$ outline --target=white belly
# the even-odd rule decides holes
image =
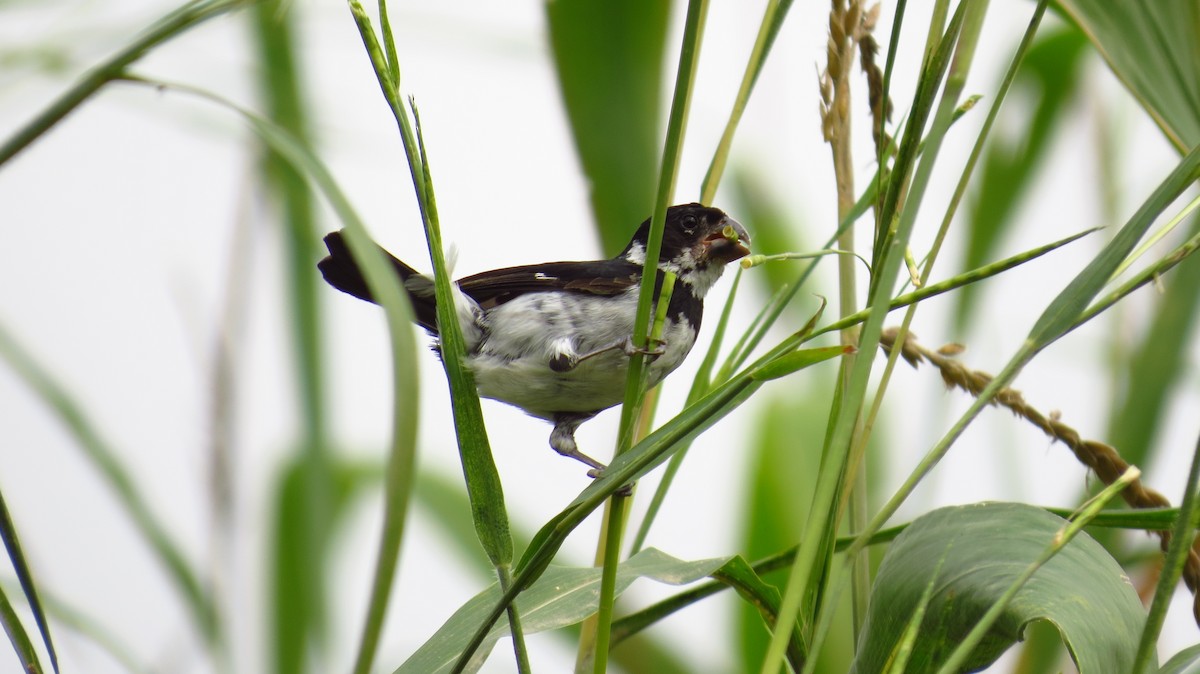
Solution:
[[[549,419],[555,412],[594,412],[619,404],[623,400],[629,356],[619,349],[610,350],[582,361],[568,372],[555,372],[549,362],[567,347],[580,356],[619,343],[631,336],[638,289],[634,288],[621,297],[594,298],[581,295],[567,296],[548,293],[534,293],[517,298],[488,312],[486,323],[487,335],[469,358],[480,395],[518,406],[532,415]],[[680,365],[697,338],[689,323],[675,316],[664,328],[665,352],[650,363],[649,382],[655,384]]]

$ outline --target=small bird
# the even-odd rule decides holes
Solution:
[[[580,451],[573,435],[580,424],[623,401],[628,358],[638,352],[651,356],[647,384],[652,387],[680,365],[694,345],[701,322],[704,296],[720,277],[726,264],[748,254],[750,238],[743,226],[718,209],[694,203],[668,208],[654,287],[657,298],[666,271],[677,275],[659,340],[652,351],[635,348],[632,337],[651,221],[645,220],[621,254],[607,260],[553,262],[491,270],[467,277],[456,282],[455,310],[465,339],[466,361],[475,379],[480,396],[504,402],[554,424],[549,441],[554,451],[590,465],[589,475],[596,478],[606,466]],[[362,300],[374,301],[362,274],[348,250],[340,232],[329,233],[324,239],[330,254],[317,264],[327,283]],[[438,334],[433,280],[388,255],[410,298],[417,323],[436,338]]]

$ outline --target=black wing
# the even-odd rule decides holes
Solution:
[[[556,262],[506,268],[484,272],[460,279],[457,283],[461,290],[486,310],[502,304],[527,293],[550,291],[564,291],[584,294],[608,296],[620,294],[639,284],[642,267],[621,259],[611,259],[598,261],[580,262]]]

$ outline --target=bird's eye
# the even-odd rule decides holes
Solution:
[[[685,216],[681,222],[681,226],[685,233],[690,234],[694,233],[697,226],[697,222],[695,216]]]

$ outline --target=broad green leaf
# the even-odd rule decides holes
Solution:
[[[1159,670],[1159,674],[1200,674],[1200,643],[1187,648],[1181,651],[1174,656]]]
[[[574,0],[553,0],[546,3],[547,28],[559,82],[583,171],[590,185],[593,209],[604,252],[611,255],[622,249],[634,228],[651,213],[659,159],[663,64],[670,1],[617,0],[603,3]]]
[[[1193,0],[1145,0],[1141,1],[1083,0],[1059,0],[1058,5],[1086,34],[1118,77],[1147,111],[1178,150],[1185,152],[1200,144],[1200,5]]]
[[[939,509],[914,521],[892,544],[877,575],[871,596],[871,610],[857,649],[855,672],[879,672],[888,660],[939,559],[942,564],[933,598],[913,651],[909,672],[934,671],[975,623],[1055,537],[1066,521],[1037,508],[1021,504],[989,503]],[[1130,670],[1145,614],[1139,599],[1120,566],[1090,537],[1082,533],[1042,567],[1023,588],[971,658],[966,672],[986,666],[1022,637],[1026,626],[1035,620],[1049,621],[1057,627],[1082,674]]]
[[[526,634],[555,629],[580,622],[597,610],[602,569],[552,566],[516,600]],[[478,627],[501,597],[499,587],[494,584],[459,608],[434,635],[424,644],[397,670],[396,674],[436,674],[450,671]],[[689,562],[678,560],[653,548],[648,548],[620,564],[617,571],[617,594],[623,593],[637,578],[647,578],[674,585],[690,583],[710,575],[729,560],[718,558]],[[488,633],[473,657],[467,671],[474,671],[483,664],[494,643],[509,632],[505,623],[497,623]]]
[[[55,672],[59,671],[57,656],[46,619],[31,572],[22,551],[16,529],[2,494],[0,492],[0,538],[3,542],[39,631],[49,656],[52,667]]]

